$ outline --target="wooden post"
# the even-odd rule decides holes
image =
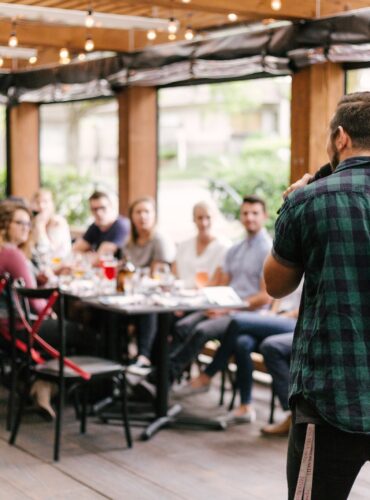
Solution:
[[[39,105],[27,103],[22,104],[8,108],[7,113],[7,148],[8,194],[23,197],[29,200],[35,191],[40,187],[39,144]]]
[[[149,87],[130,87],[125,89],[118,95],[119,111],[119,154],[118,167],[119,189],[119,205],[120,213],[127,214],[130,203],[140,196],[151,196],[156,200],[157,192],[157,89]]]
[[[313,173],[321,166],[327,162],[326,145],[329,122],[334,113],[337,103],[345,91],[345,83],[344,72],[340,64],[326,63],[308,67],[293,75],[292,82],[291,121],[291,181],[293,182],[307,172]]]

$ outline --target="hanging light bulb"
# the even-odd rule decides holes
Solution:
[[[60,59],[65,59],[69,57],[69,52],[67,48],[64,47],[60,49],[59,54]]]
[[[3,67],[4,63],[4,60],[1,56],[0,58],[0,67]]]
[[[65,64],[63,65],[70,63],[70,57],[68,56],[69,57],[61,58],[59,60],[60,64]]]
[[[177,20],[173,17],[170,17],[168,22],[168,26],[167,29],[170,34],[176,34],[178,30],[178,24]]]
[[[85,25],[87,28],[91,28],[94,26],[95,22],[94,15],[93,16],[93,11],[90,7],[90,9],[88,9],[85,19]]]
[[[192,1],[190,0],[180,0],[183,2],[181,3],[188,4]]]
[[[186,40],[190,41],[193,40],[194,36],[194,32],[190,26],[189,25],[186,29],[184,36]]]
[[[12,28],[8,41],[8,46],[13,47],[17,47],[18,45],[18,39],[16,33],[16,24],[14,21],[12,24]]]
[[[79,53],[77,57],[79,61],[85,61],[86,59],[86,54],[84,52],[80,52],[82,53]]]
[[[28,61],[31,65],[35,64],[37,61],[37,56],[31,56]]]
[[[84,47],[87,52],[89,52],[93,51],[95,46],[93,40],[89,34],[86,38],[85,45]]]
[[[168,38],[171,42],[172,41],[176,40],[176,34],[174,33],[169,33]]]
[[[148,30],[146,35],[148,40],[152,40],[151,41],[156,39],[157,38],[157,34],[155,30],[153,29],[149,29],[151,30]]]
[[[227,14],[229,15],[227,16],[230,22],[234,22],[237,21],[238,17],[236,13],[230,12],[232,13]]]
[[[282,6],[281,0],[272,0],[271,3],[271,8],[276,11],[280,10]]]

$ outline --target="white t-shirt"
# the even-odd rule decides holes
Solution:
[[[211,278],[217,268],[222,266],[226,252],[230,245],[217,239],[213,240],[200,255],[197,255],[196,244],[196,238],[194,237],[179,244],[176,256],[176,268],[179,279],[183,280],[186,287],[195,287],[195,274],[199,271],[207,271],[209,278]]]

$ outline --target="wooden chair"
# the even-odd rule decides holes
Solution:
[[[24,406],[30,391],[32,383],[37,380],[43,380],[58,385],[53,459],[59,461],[61,434],[66,382],[76,385],[82,394],[82,408],[80,414],[80,433],[86,433],[87,397],[89,388],[97,381],[107,378],[117,377],[120,382],[122,409],[122,418],[124,430],[128,447],[132,447],[132,442],[127,411],[126,380],[123,366],[109,360],[88,356],[73,356],[66,358],[65,353],[66,344],[65,333],[64,302],[63,294],[57,289],[32,289],[12,286],[9,308],[16,307],[16,311],[22,321],[27,334],[27,351],[23,365],[24,391],[20,396],[18,408],[12,427],[9,443],[13,445],[15,443],[24,410]],[[38,331],[43,319],[52,309],[56,310],[58,315],[59,351],[55,350],[38,335]],[[47,299],[47,305],[37,319],[31,325],[29,301],[33,299]],[[33,357],[34,348],[36,345],[54,359],[44,362],[35,363]],[[16,329],[14,323],[11,328],[13,346],[17,341]],[[14,309],[12,315],[14,321]]]
[[[270,406],[269,423],[274,423],[275,401],[275,393],[271,378],[264,363],[262,354],[252,351],[251,356],[254,367],[253,378],[260,382],[271,385],[271,393]],[[228,406],[229,412],[233,409],[237,392],[236,377],[236,372],[237,368],[234,359],[230,358],[227,369],[222,372],[221,375],[220,402],[219,403],[221,407],[224,403],[226,388],[226,381],[229,380],[232,390],[232,397]],[[202,364],[209,364],[219,346],[218,341],[211,341],[207,342],[197,360]]]

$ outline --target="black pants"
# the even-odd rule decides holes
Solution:
[[[315,425],[315,449],[312,496],[311,500],[343,500],[347,499],[353,484],[361,468],[366,461],[370,460],[370,435],[360,434],[354,434],[342,431],[329,425]],[[306,434],[307,424],[294,424],[291,429],[289,439],[287,469],[289,500],[293,500],[297,482]]]

